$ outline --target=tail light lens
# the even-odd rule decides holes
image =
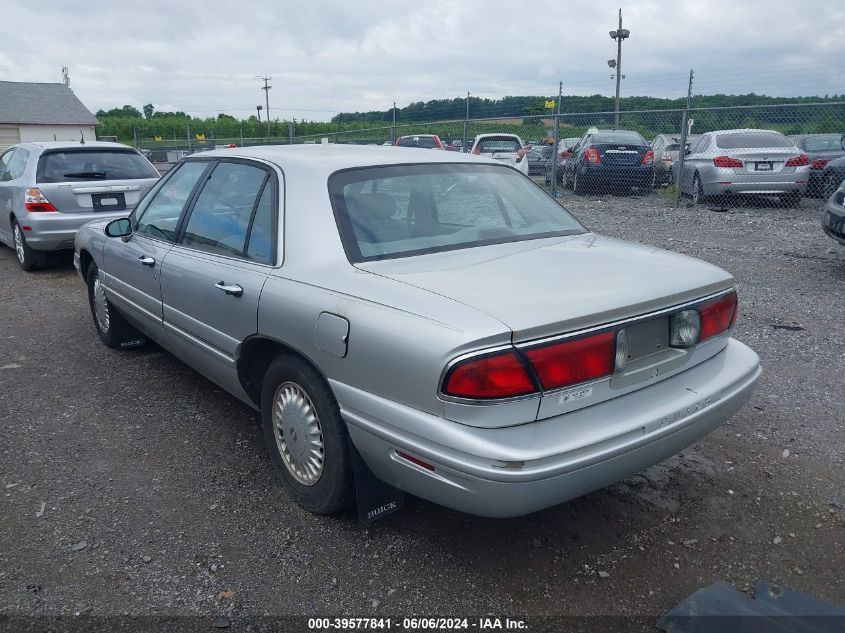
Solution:
[[[478,399],[500,398],[524,395],[535,392],[537,389],[525,366],[515,351],[504,352],[479,358],[475,358],[456,364],[449,372],[444,381],[443,394],[451,396]]]
[[[584,156],[586,161],[592,163],[597,164],[601,162],[601,159],[597,149],[592,147],[585,149]]]
[[[700,340],[704,340],[728,330],[735,322],[738,313],[737,297],[736,292],[732,291],[721,297],[703,304],[698,307],[701,320],[701,329]]]
[[[471,152],[474,155],[480,155],[480,149],[476,147],[477,148],[473,148]]]
[[[56,207],[51,203],[47,199],[38,188],[28,188],[25,193],[25,207],[27,211],[34,212],[53,212],[57,211]]]
[[[719,156],[713,159],[714,166],[718,167],[733,168],[739,168],[743,167],[743,163],[741,160],[726,156]]]
[[[805,166],[810,164],[809,157],[805,154],[801,154],[801,155],[793,157],[786,161],[785,166],[790,167]]]
[[[817,159],[812,161],[811,168],[815,170],[820,170],[824,169],[829,161],[826,159]]]
[[[642,159],[641,164],[646,165],[652,165],[654,162],[654,153],[652,149],[648,149],[645,153]]]
[[[562,159],[571,157],[573,153],[569,150],[565,150],[565,151],[559,153],[559,157]]]
[[[517,152],[516,162],[518,163],[522,161],[526,154],[526,150],[524,149],[519,149]]]
[[[526,350],[526,355],[535,369],[544,390],[554,389],[610,375],[614,368],[616,332],[608,331],[595,335]]]

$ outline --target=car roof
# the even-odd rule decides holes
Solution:
[[[475,140],[491,137],[512,137],[522,140],[517,134],[511,133],[485,133],[476,135]]]
[[[215,158],[239,158],[263,160],[277,165],[286,172],[308,172],[316,176],[327,176],[332,173],[344,169],[377,166],[430,163],[476,163],[502,165],[499,161],[469,154],[454,152],[433,152],[429,149],[377,145],[369,146],[334,144],[318,144],[308,145],[293,145],[261,146],[216,150],[186,157],[185,161],[204,160]]]
[[[764,129],[746,128],[740,129],[720,130],[708,132],[706,133],[714,136],[718,136],[730,134],[743,133],[749,134],[756,133],[768,133],[782,135],[784,134],[775,130]]]
[[[412,138],[427,137],[431,137],[440,136],[433,134],[411,134],[407,135],[403,135],[398,138]]]
[[[126,144],[113,142],[93,141],[87,141],[83,144],[78,141],[35,141],[33,142],[25,142],[16,144],[15,147],[21,147],[27,149],[67,149],[106,148],[129,149],[136,149]]]

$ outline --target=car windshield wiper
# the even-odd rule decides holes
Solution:
[[[69,177],[92,178],[105,178],[107,172],[101,171],[89,171],[85,172],[76,172],[66,173],[62,175],[65,177]]]

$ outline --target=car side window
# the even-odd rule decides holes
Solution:
[[[207,161],[193,161],[182,164],[175,173],[164,182],[138,217],[132,232],[147,235],[154,238],[174,242],[176,237],[176,229],[183,210],[193,191],[209,164]]]
[[[20,148],[11,148],[0,157],[0,181],[8,181],[17,179],[23,175],[29,155],[29,152]]]
[[[248,239],[247,258],[260,263],[272,265],[274,261],[273,250],[276,243],[274,225],[274,199],[272,182],[268,181],[265,185],[256,209],[249,232]]]
[[[189,215],[181,242],[186,247],[227,256],[244,257],[246,253],[247,239],[256,212],[260,206],[259,199],[269,174],[265,169],[241,163],[222,162],[217,165],[197,198]],[[262,252],[269,258],[268,248],[257,245],[255,252]],[[261,229],[256,227],[256,245],[259,240],[258,233]]]
[[[12,179],[9,170],[8,165],[16,149],[9,149],[0,156],[0,181],[7,181]]]

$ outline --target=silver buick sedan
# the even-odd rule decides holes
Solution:
[[[312,145],[239,149],[205,153],[185,159],[152,189],[127,219],[89,223],[77,234],[75,264],[87,285],[94,325],[105,345],[125,349],[151,339],[260,412],[267,449],[280,478],[295,500],[316,513],[336,513],[360,498],[359,463],[380,482],[449,507],[483,516],[506,517],[531,513],[605,486],[673,455],[720,425],[746,402],[761,371],[757,354],[730,336],[738,310],[733,278],[726,271],[689,257],[592,234],[525,175],[499,161],[458,153],[399,148]]]

